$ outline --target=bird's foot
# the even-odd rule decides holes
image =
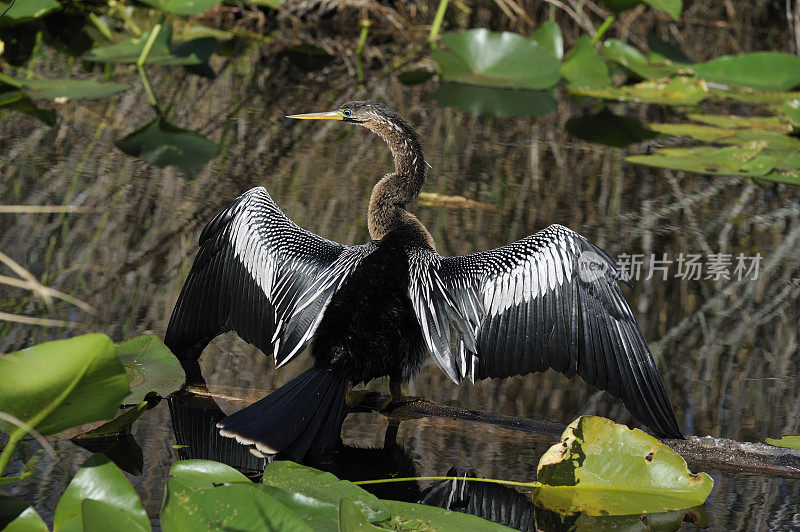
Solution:
[[[382,399],[382,395],[378,392],[373,390],[349,390],[346,394],[346,405],[351,408],[356,408],[361,407],[369,409],[375,405],[376,401],[380,404],[380,399]]]

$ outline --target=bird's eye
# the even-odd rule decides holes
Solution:
[[[343,117],[346,118],[350,118],[352,114],[352,111],[349,109],[345,109],[341,111]]]

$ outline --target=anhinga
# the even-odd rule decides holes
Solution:
[[[616,280],[628,280],[607,254],[570,229],[556,224],[499,249],[446,258],[437,254],[430,233],[405,207],[417,197],[425,181],[427,163],[416,131],[395,112],[378,102],[348,102],[335,111],[290,116],[297,119],[338,120],[363,126],[379,135],[391,147],[396,170],[382,178],[372,190],[367,219],[371,242],[347,247],[303,230],[284,215],[263,187],[252,188],[214,217],[201,233],[199,251],[174,309],[165,340],[190,375],[196,373],[198,356],[212,338],[231,329],[266,353],[273,353],[277,368],[288,363],[310,343],[315,366],[266,397],[218,422],[220,433],[252,447],[253,452],[295,459],[334,451],[348,387],[388,375],[393,396],[400,395],[400,385],[417,373],[427,351],[452,381],[503,377],[555,369],[568,376],[577,373],[587,382],[620,398],[635,418],[660,435],[679,438],[681,434],[649,349]]]

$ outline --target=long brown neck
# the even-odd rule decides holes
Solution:
[[[388,174],[375,185],[371,194],[368,212],[368,228],[372,239],[379,240],[392,231],[398,229],[406,229],[418,235],[433,248],[433,239],[418,219],[406,210],[406,205],[418,196],[425,182],[426,164],[424,154],[416,132],[398,116],[389,121],[373,121],[363,124],[383,138],[390,147],[394,158],[395,172]]]

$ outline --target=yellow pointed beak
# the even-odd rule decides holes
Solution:
[[[291,115],[285,116],[288,118],[306,120],[343,120],[343,118],[338,111],[328,112],[310,113],[304,114]]]

